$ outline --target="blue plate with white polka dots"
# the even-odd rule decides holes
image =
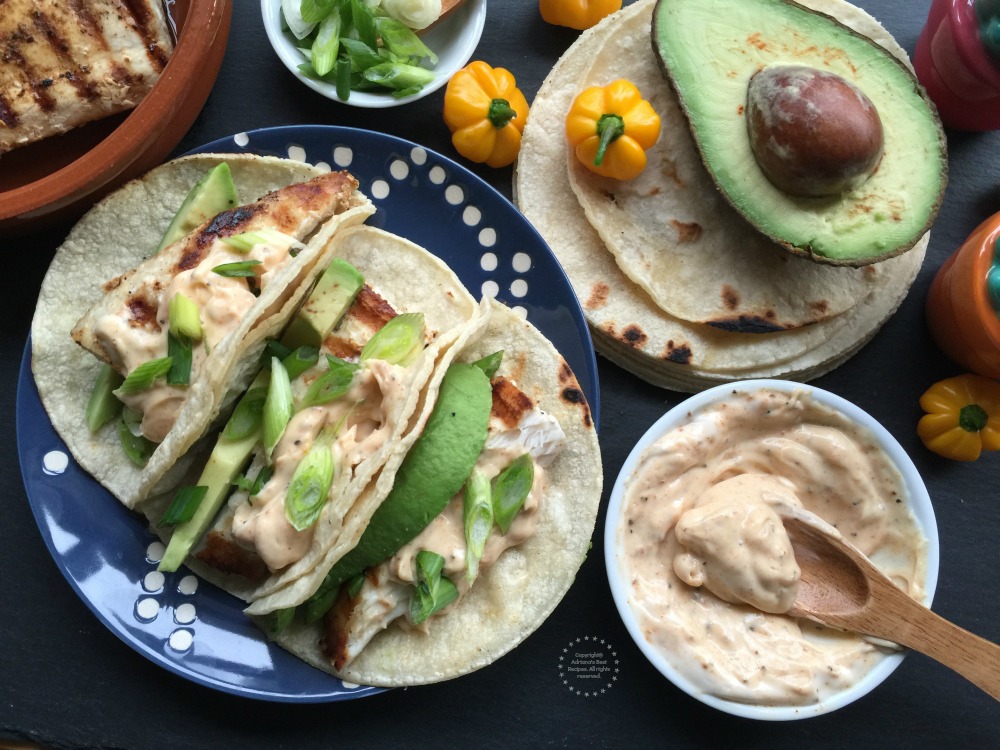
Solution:
[[[17,436],[22,472],[29,501],[45,541],[59,568],[87,605],[110,630],[148,659],[194,682],[237,695],[283,702],[319,702],[352,699],[378,693],[381,689],[349,684],[311,667],[265,639],[260,631],[242,613],[244,603],[185,571],[164,575],[155,570],[164,548],[138,515],[128,512],[105,489],[77,465],[51,425],[41,403],[30,371],[30,341],[21,364],[17,400]],[[406,237],[446,260],[474,295],[491,295],[523,314],[550,338],[574,371],[598,425],[599,396],[595,357],[583,313],[565,274],[540,236],[509,201],[465,167],[415,143],[378,133],[334,126],[291,126],[242,133],[204,145],[197,152],[245,152],[279,156],[350,170],[378,209],[368,223]]]

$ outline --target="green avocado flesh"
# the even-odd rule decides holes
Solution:
[[[282,343],[290,349],[295,349],[301,346],[320,346],[324,338],[334,327],[351,304],[364,283],[363,277],[353,266],[339,259],[334,259],[319,280],[305,303],[299,310],[282,337]]]
[[[469,364],[452,364],[443,378],[438,399],[423,431],[408,453],[398,472],[391,492],[375,512],[355,548],[345,555],[328,573],[322,588],[328,590],[389,557],[410,541],[436,517],[464,484],[476,463],[485,443],[492,404],[492,392],[489,380],[479,367]]]
[[[937,114],[909,70],[885,49],[830,17],[785,0],[660,0],[655,9],[652,31],[654,48],[677,94],[705,166],[723,195],[754,227],[790,251],[827,263],[862,266],[910,249],[929,228],[937,212],[946,183],[945,139]],[[804,65],[834,73],[856,85],[873,103],[882,122],[885,149],[876,171],[858,187],[842,195],[820,198],[797,197],[778,189],[764,176],[751,150],[744,113],[749,80],[760,68],[773,63]]]
[[[185,236],[209,219],[224,211],[235,207],[239,201],[228,163],[222,162],[207,172],[189,192],[168,227],[156,251],[158,251]]]

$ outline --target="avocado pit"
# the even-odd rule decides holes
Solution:
[[[822,197],[839,195],[857,188],[874,172],[882,157],[884,142],[881,120],[873,103],[859,88],[837,74],[803,65],[773,64],[764,67],[751,77],[747,90],[746,123],[751,149],[760,168],[769,181],[784,192],[800,197]]]

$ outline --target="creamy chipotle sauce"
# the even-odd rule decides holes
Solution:
[[[665,434],[645,451],[626,486],[618,538],[621,569],[631,584],[629,601],[647,641],[700,690],[720,698],[763,705],[800,705],[814,703],[857,682],[887,652],[866,639],[784,615],[794,601],[799,571],[781,520],[782,507],[801,508],[827,521],[913,597],[923,598],[926,542],[903,498],[901,476],[871,435],[844,416],[811,400],[807,394],[764,390],[734,395],[693,415],[686,424]]]
[[[289,236],[286,241],[273,240],[257,243],[249,252],[243,253],[217,238],[198,266],[176,274],[160,293],[155,325],[138,325],[132,318],[127,308],[104,315],[96,321],[95,334],[117,370],[127,374],[145,362],[167,356],[170,300],[178,293],[196,303],[204,337],[192,347],[191,383],[200,378],[206,356],[225,336],[236,329],[257,299],[245,278],[224,276],[212,270],[218,266],[234,262],[256,260],[254,284],[261,290],[265,289],[276,272],[288,260],[295,241]],[[161,443],[173,425],[187,396],[188,388],[169,385],[160,378],[149,388],[119,397],[128,406],[143,413],[141,433],[152,442]]]

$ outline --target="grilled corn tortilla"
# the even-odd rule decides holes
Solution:
[[[409,312],[422,312],[428,343],[419,359],[406,369],[405,381],[400,384],[401,398],[393,401],[383,423],[387,436],[381,446],[354,467],[346,484],[334,488],[316,524],[309,550],[300,559],[262,579],[234,569],[265,569],[253,550],[240,545],[233,535],[233,522],[238,509],[249,501],[246,491],[235,491],[206,537],[215,549],[202,544],[186,562],[193,571],[263,611],[298,604],[314,591],[301,583],[304,576],[323,565],[323,575],[344,552],[353,547],[362,528],[392,487],[396,471],[429,415],[443,372],[440,365],[451,361],[467,339],[485,327],[489,310],[480,307],[452,271],[413,243],[379,229],[363,226],[342,231],[330,245],[320,264],[327,265],[334,256],[346,261],[363,273],[366,289],[323,344],[319,363],[292,384],[298,394],[326,369],[324,353],[345,357],[352,351],[356,356],[389,316]],[[172,529],[158,524],[173,495],[166,493],[143,502],[139,507],[163,540],[168,542]],[[259,454],[247,474],[253,477],[264,462]],[[226,571],[219,560],[239,560]]]
[[[159,487],[175,486],[192,461],[195,444],[216,418],[230,394],[238,393],[254,375],[264,339],[278,334],[307,292],[312,278],[319,272],[316,260],[338,228],[363,221],[373,210],[369,201],[358,192],[351,207],[322,224],[291,263],[284,265],[235,329],[213,348],[202,368],[204,376],[193,381],[174,425],[142,469],[130,463],[121,450],[114,421],[91,435],[85,423],[84,412],[91,387],[103,363],[69,337],[82,312],[102,304],[107,297],[105,283],[144,263],[154,266],[164,261],[151,254],[190,188],[211,168],[224,160],[230,165],[242,204],[250,202],[284,186],[308,180],[323,173],[313,167],[289,160],[245,155],[206,155],[183,158],[163,165],[108,196],[79,221],[56,254],[43,282],[32,326],[32,368],[41,399],[52,422],[80,465],[129,508]]]
[[[659,78],[653,85],[659,102],[674,96],[658,71],[648,38],[654,0],[640,0],[581,34],[548,75],[535,98],[515,171],[514,195],[520,209],[538,229],[558,257],[579,296],[599,352],[656,385],[693,392],[727,380],[766,376],[810,380],[837,366],[869,339],[901,302],[916,275],[927,248],[927,235],[909,253],[860,271],[867,291],[843,312],[813,324],[771,333],[743,333],[685,320],[666,311],[647,291],[631,279],[589,219],[572,188],[569,173],[572,157],[562,135],[565,115],[578,92],[602,70],[608,81],[624,74],[624,66],[652,66]],[[810,0],[802,4],[836,15],[841,21],[866,34],[904,60],[906,55],[878,23],[859,9],[839,0]],[[687,124],[667,118],[654,152],[678,141],[691,143]],[[647,168],[645,178],[662,180],[649,190],[672,191],[679,202],[685,192],[669,174]],[[704,265],[696,254],[689,259],[710,279],[718,280],[718,266]],[[758,234],[745,222],[742,229],[744,240],[753,240]],[[675,269],[663,269],[666,281],[676,279]],[[794,279],[784,289],[785,294],[799,290]],[[619,223],[619,230],[628,236],[633,228]],[[745,265],[736,259],[729,265],[742,271]],[[779,259],[785,254],[769,248]],[[611,204],[606,194],[599,199]],[[673,289],[684,295],[679,284]]]
[[[589,409],[569,366],[539,331],[501,304],[492,301],[489,322],[481,337],[465,346],[455,361],[472,362],[501,349],[505,354],[499,374],[512,382],[557,421],[565,434],[565,447],[546,469],[548,485],[540,503],[536,531],[526,541],[505,551],[493,565],[482,570],[472,587],[458,602],[427,621],[427,630],[405,629],[397,621],[379,633],[343,671],[336,672],[322,651],[323,624],[307,625],[298,620],[276,637],[282,646],[312,664],[354,683],[387,686],[403,686],[430,683],[456,677],[486,666],[510,651],[541,625],[566,593],[587,553],[597,514],[602,486],[601,458]],[[310,584],[316,589],[323,576],[318,568]]]

